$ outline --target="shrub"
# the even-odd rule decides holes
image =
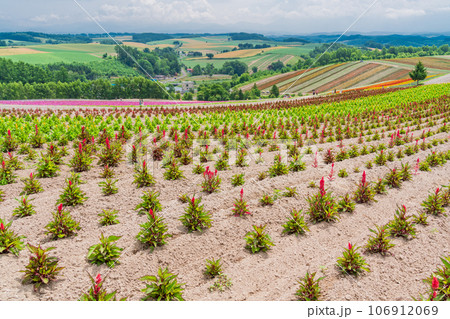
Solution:
[[[9,152],[7,154],[8,158],[6,164],[9,167],[14,170],[20,170],[24,169],[24,165],[18,158],[14,156]]]
[[[7,165],[6,165],[5,161],[2,161],[2,165],[0,169],[0,185],[5,185],[14,183],[17,177],[14,173],[14,169]]]
[[[13,216],[20,217],[18,218],[26,217],[30,216],[36,213],[34,207],[31,203],[32,199],[28,200],[28,196],[23,196],[20,200],[16,199],[19,203],[20,204],[18,207],[13,210]]]
[[[219,275],[222,274],[222,267],[221,260],[220,258],[216,260],[214,259],[208,260],[210,259],[206,259],[206,264],[205,275],[210,277],[213,278],[214,278]]]
[[[54,247],[50,247],[46,249],[42,249],[40,245],[36,247],[28,243],[27,247],[31,254],[29,259],[29,263],[22,272],[25,274],[22,283],[30,283],[34,285],[34,290],[37,292],[42,284],[47,284],[51,281],[54,281],[64,267],[58,267],[58,258],[49,256],[48,252],[56,248]]]
[[[324,221],[330,222],[331,221],[335,221],[339,219],[338,206],[332,193],[325,190],[324,181],[323,177],[320,182],[320,187],[319,192],[315,195],[307,198],[309,205],[308,213],[313,223]]]
[[[395,213],[394,220],[390,221],[387,226],[390,234],[395,237],[402,237],[407,239],[410,237],[415,238],[416,233],[416,229],[414,223],[408,219],[413,218],[410,216],[406,216],[406,208],[403,204],[402,207],[398,208]]]
[[[284,197],[294,197],[298,195],[298,193],[296,187],[286,187],[286,191],[282,194]]]
[[[271,177],[273,177],[285,175],[289,173],[289,169],[287,165],[286,164],[282,162],[282,159],[280,154],[276,155],[274,160],[274,164],[270,167],[268,172]]]
[[[24,244],[22,240],[26,236],[20,236],[16,235],[13,231],[9,229],[12,223],[12,222],[5,224],[3,220],[0,217],[0,254],[11,253],[18,256],[20,251],[24,249]]]
[[[374,183],[373,190],[375,193],[376,194],[385,194],[386,192],[385,183],[382,179],[378,179],[378,181]]]
[[[298,155],[293,156],[293,160],[289,162],[289,170],[293,172],[297,172],[302,171],[306,169],[306,164],[302,161],[301,160]],[[295,149],[297,149],[296,147]]]
[[[266,225],[257,226],[253,225],[254,230],[247,233],[245,237],[246,244],[246,248],[251,250],[252,253],[256,253],[260,251],[265,251],[269,250],[271,246],[275,246],[274,245],[271,238],[265,231]]]
[[[350,242],[347,248],[344,249],[343,256],[338,258],[337,263],[339,270],[345,274],[358,275],[364,271],[370,272],[370,270],[367,266],[368,266],[364,258],[356,251],[360,248],[355,248]]]
[[[418,215],[414,215],[412,216],[414,221],[412,222],[415,224],[428,225],[427,217],[426,213],[419,213]]]
[[[91,263],[99,265],[106,264],[109,268],[113,268],[117,264],[119,263],[118,259],[120,258],[121,252],[123,249],[116,246],[114,242],[118,241],[122,236],[110,236],[105,238],[102,232],[100,239],[100,243],[90,247],[88,253],[87,258]]]
[[[332,149],[328,149],[324,155],[324,160],[325,164],[329,164],[334,163],[336,159],[335,156],[334,151]]]
[[[45,139],[40,132],[37,125],[35,125],[35,134],[31,136],[29,140],[29,144],[34,148],[40,148],[45,143]]]
[[[147,187],[152,186],[156,184],[156,182],[152,174],[148,172],[148,167],[147,169],[146,161],[143,161],[142,167],[141,169],[136,166],[135,169],[134,179],[133,184],[137,184],[137,188]]]
[[[167,180],[177,180],[183,178],[185,178],[184,177],[183,173],[179,167],[176,163],[171,163],[173,164],[169,166],[164,173],[164,178]]]
[[[385,226],[381,227],[375,225],[376,229],[369,229],[372,233],[376,234],[374,236],[370,236],[368,240],[367,245],[364,247],[367,252],[372,253],[378,253],[382,255],[386,255],[392,247],[396,246],[390,242],[389,236],[389,232]]]
[[[160,193],[156,191],[150,191],[142,193],[144,194],[141,196],[142,202],[136,206],[135,210],[140,214],[145,214],[151,210],[153,210],[153,212],[158,212],[162,210],[162,206],[158,198],[160,195]]]
[[[12,136],[11,132],[8,128],[7,133],[7,135],[3,141],[2,142],[1,147],[1,151],[4,152],[11,152],[16,150],[18,146],[18,142],[16,138]]]
[[[30,177],[23,180],[22,180],[24,184],[24,187],[20,195],[27,195],[36,194],[43,191],[43,189],[39,181],[36,179],[34,174],[32,173],[30,173]]]
[[[75,232],[80,229],[79,223],[74,220],[69,211],[63,210],[63,206],[61,203],[57,208],[56,212],[53,213],[54,220],[50,222],[46,226],[46,230],[47,228],[46,234],[51,234],[53,239],[60,239],[72,236],[77,233]]]
[[[112,167],[116,167],[120,163],[122,156],[123,151],[122,148],[121,143],[119,142],[110,143],[109,139],[107,137],[105,141],[105,146],[99,154],[97,155],[99,159],[98,164],[103,166],[108,165]]]
[[[74,154],[69,164],[69,167],[74,168],[72,169],[76,172],[81,172],[88,171],[91,167],[91,165],[93,161],[93,159],[88,151],[84,150],[81,142],[80,141],[78,149]]]
[[[404,164],[402,162],[402,168],[399,173],[402,181],[410,181],[412,178],[411,170],[408,162]]]
[[[260,202],[262,206],[266,206],[273,205],[275,200],[274,196],[273,196],[269,194],[264,194],[260,200]]]
[[[349,194],[346,194],[343,198],[342,196],[338,203],[338,211],[341,212],[346,212],[351,213],[353,212],[355,208],[355,204],[353,200],[351,198]]]
[[[140,225],[141,229],[136,238],[141,242],[149,246],[152,252],[157,246],[161,246],[166,244],[166,238],[173,236],[167,233],[168,229],[167,224],[164,223],[164,218],[156,216],[152,210],[146,213],[147,221]]]
[[[98,216],[101,217],[100,223],[102,226],[106,226],[118,224],[120,223],[118,219],[118,211],[116,210],[103,210],[102,213],[99,213]]]
[[[234,214],[234,216],[240,216],[242,217],[248,214],[252,214],[246,209],[248,209],[248,205],[247,205],[246,201],[243,200],[243,189],[241,189],[240,194],[240,198],[235,200],[234,205],[234,209],[233,207],[232,211]]]
[[[60,169],[59,168],[50,157],[47,157],[41,154],[41,158],[38,163],[36,168],[37,172],[37,177],[40,178],[51,178],[57,176],[58,172]]]
[[[441,191],[438,187],[435,192],[429,195],[427,199],[421,203],[421,206],[424,207],[424,212],[428,214],[435,215],[445,215],[445,209],[443,206],[443,199],[441,195]]]
[[[100,274],[98,274],[95,279],[90,275],[89,276],[92,283],[92,285],[89,290],[88,293],[83,294],[80,298],[79,300],[82,301],[116,301],[116,291],[109,293],[107,291],[103,286],[104,281],[106,278],[102,279]],[[127,298],[123,298],[119,300],[124,302]]]
[[[78,185],[74,184],[71,180],[67,180],[67,185],[56,204],[62,204],[66,206],[75,206],[83,204],[86,201],[87,197],[85,193],[80,189]]]
[[[339,169],[338,176],[342,178],[348,177],[348,173],[347,173],[346,169],[341,169],[340,171]]]
[[[215,164],[215,169],[220,170],[218,171],[223,171],[229,169],[228,159],[225,159],[221,154]]]
[[[316,272],[312,273],[307,272],[305,277],[301,278],[298,282],[300,286],[295,295],[297,296],[299,301],[318,301],[321,296],[321,291],[319,286],[319,282],[326,277],[321,277],[315,280]]]
[[[176,281],[178,276],[169,272],[167,268],[163,270],[159,267],[157,276],[144,276],[139,280],[151,282],[148,284],[146,284],[146,288],[142,289],[146,296],[141,299],[145,301],[150,300],[155,300],[159,301],[163,300],[167,301],[171,301],[175,300],[182,301],[184,300],[182,295],[184,288],[181,287],[185,284],[181,284]]]
[[[108,178],[106,180],[99,183],[100,188],[101,186],[102,193],[103,195],[108,196],[118,193],[118,188],[116,185],[116,184],[118,180],[114,180],[114,181]]]
[[[375,193],[368,182],[366,180],[366,175],[365,170],[363,173],[361,182],[358,184],[357,189],[354,194],[354,200],[358,203],[367,203],[373,201]]]
[[[101,174],[100,175],[101,178],[110,178],[114,177],[115,174],[113,169],[107,164],[108,165],[105,165],[103,170]]]
[[[248,166],[248,165],[245,158],[247,154],[247,151],[244,149],[242,149],[238,151],[236,159],[235,165],[239,167],[243,167]]]
[[[400,173],[394,168],[386,175],[384,180],[387,185],[392,188],[400,188],[401,186],[402,181]]]
[[[291,217],[287,219],[286,223],[282,225],[284,229],[282,233],[300,235],[305,234],[305,233],[310,231],[304,218],[302,211],[298,211],[294,209],[290,214]]]
[[[245,183],[244,174],[237,174],[232,176],[231,181],[232,186],[237,187],[237,186],[241,186]]]
[[[196,200],[194,196],[189,203],[188,207],[185,210],[185,214],[180,217],[180,220],[184,226],[188,229],[189,232],[196,231],[202,231],[207,228],[211,228],[211,216],[210,212],[204,210],[204,206],[202,204],[200,207],[201,199],[197,199]]]
[[[217,169],[214,173],[209,170],[209,167],[206,167],[206,169],[203,175],[204,180],[201,185],[204,192],[211,194],[211,193],[216,192],[220,189],[221,180],[217,173]]]
[[[203,165],[201,164],[197,164],[193,169],[193,174],[199,175],[204,173],[205,171],[205,169]]]

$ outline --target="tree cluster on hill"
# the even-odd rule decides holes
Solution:
[[[70,43],[91,43],[92,39],[88,35],[84,34],[50,34],[35,32],[2,32],[0,35],[0,39],[6,39],[10,40],[30,42],[34,42],[38,43],[43,42],[42,39],[45,39],[48,44],[51,40],[53,44],[54,43],[63,43],[61,42]]]
[[[248,33],[242,32],[238,33],[229,33],[230,38],[235,41],[248,40],[257,40],[270,41],[270,39],[266,38],[264,35],[255,33]]]
[[[1,40],[0,41],[0,46],[7,46],[7,43],[5,41]]]
[[[240,43],[238,44],[238,48],[239,50],[252,49],[262,49],[271,47],[271,45],[267,44],[258,44],[254,45],[250,43]]]
[[[301,69],[309,67],[313,63],[314,59],[319,58],[313,66],[320,66],[330,64],[361,60],[384,59],[415,57],[439,55],[443,55],[450,54],[449,45],[446,44],[439,47],[435,46],[429,46],[415,47],[409,46],[384,47],[380,50],[364,49],[349,46],[342,44],[336,44],[330,48],[328,44],[324,44],[317,47],[306,55],[301,55],[302,59],[296,64],[296,69]]]
[[[136,98],[143,99],[147,98],[162,99],[168,98],[167,93],[160,88],[154,81],[141,77],[128,78],[124,77],[112,81],[104,79],[83,82],[77,81],[68,83],[56,82],[25,84],[21,82],[7,83],[0,83],[0,100],[38,99],[121,99]]]
[[[223,64],[222,68],[216,69],[212,63],[208,63],[204,68],[199,65],[195,65],[192,69],[192,76],[203,75],[223,74],[232,75],[236,75],[240,76],[248,71],[248,67],[246,63],[237,60],[235,61],[228,61]]]
[[[132,47],[126,46],[116,46],[115,50],[117,54],[117,60],[122,63],[128,66],[136,69],[143,74],[147,73],[153,76],[156,75],[175,75],[181,71],[181,66],[176,51],[171,48],[167,48],[161,49],[157,48],[152,51],[146,48],[142,51]],[[139,66],[135,63],[139,63]]]

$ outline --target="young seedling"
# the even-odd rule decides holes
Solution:
[[[212,221],[210,212],[204,210],[204,206],[200,204],[202,199],[196,199],[193,197],[190,202],[188,207],[185,210],[185,214],[180,217],[180,220],[184,226],[188,229],[189,232],[198,231],[202,232],[203,230],[211,227],[211,223]]]
[[[22,239],[26,238],[25,236],[21,236],[17,235],[11,230],[9,230],[10,226],[11,226],[12,222],[6,224],[0,217],[0,254],[11,253],[18,256],[20,251],[24,249],[24,244]]]
[[[302,211],[298,211],[294,209],[290,214],[291,217],[287,219],[286,223],[282,225],[284,229],[282,233],[289,234],[302,235],[310,231],[304,218]]]
[[[19,206],[13,210],[13,216],[20,217],[18,218],[26,217],[30,216],[36,213],[34,207],[31,203],[32,199],[28,199],[28,196],[25,196],[20,199],[21,200],[15,199],[19,202]]]
[[[105,210],[105,209],[101,212],[103,213],[99,213],[98,216],[101,217],[100,223],[102,226],[106,226],[118,224],[120,223],[118,219],[118,211],[116,210]]]
[[[118,193],[118,188],[115,184],[119,181],[118,180],[114,180],[114,181],[108,178],[106,180],[99,183],[100,188],[101,186],[102,193],[103,195],[108,196]]]
[[[374,236],[370,236],[368,240],[367,245],[363,248],[365,248],[366,252],[373,253],[378,253],[382,255],[388,255],[390,249],[395,246],[395,245],[390,242],[388,229],[385,226],[381,227],[375,225],[376,229],[369,229],[372,233],[376,234]]]
[[[371,270],[367,267],[368,265],[365,260],[357,251],[360,247],[354,247],[350,242],[347,248],[344,249],[343,256],[337,259],[337,266],[340,271],[345,274],[355,275],[356,276],[360,274],[365,271],[368,272]]]
[[[297,296],[298,300],[303,301],[316,301],[320,300],[321,294],[321,290],[319,284],[320,281],[326,277],[321,277],[315,280],[316,272],[312,273],[307,272],[305,277],[301,278],[298,282],[300,286],[295,295]]]
[[[238,216],[242,217],[246,215],[250,215],[251,214],[248,210],[248,206],[246,202],[243,198],[243,193],[244,195],[243,189],[241,189],[240,194],[240,198],[236,199],[234,204],[234,208],[232,210],[234,216]]]
[[[265,252],[270,249],[270,247],[274,245],[271,238],[265,231],[266,225],[257,226],[253,225],[253,231],[248,232],[245,237],[246,244],[246,248],[250,250],[253,254],[261,251]]]
[[[183,283],[178,283],[177,279],[178,275],[171,274],[167,268],[163,269],[159,267],[157,276],[144,276],[139,280],[150,282],[146,284],[146,288],[142,289],[145,294],[145,296],[141,299],[145,301],[150,300],[162,301],[160,300],[171,301],[184,301],[182,294],[184,289],[183,287],[182,289]]]
[[[166,223],[164,223],[164,218],[156,216],[152,209],[146,214],[147,218],[147,221],[140,225],[141,229],[136,238],[141,242],[149,247],[152,252],[155,248],[166,244],[166,239],[173,235],[167,234],[168,228]]]
[[[206,259],[206,264],[205,275],[211,278],[214,278],[221,274],[222,274],[222,267],[221,260],[220,258],[216,260],[214,259],[208,260],[210,259]]]
[[[56,212],[53,213],[53,221],[49,222],[46,226],[46,234],[50,234],[53,240],[65,238],[76,234],[76,231],[80,229],[79,223],[74,220],[69,212],[63,209],[63,205],[61,203],[57,208]]]
[[[91,275],[89,275],[92,285],[87,293],[82,295],[79,300],[82,301],[116,301],[116,297],[117,291],[109,293],[107,291],[103,286],[106,277],[103,279],[99,273],[94,279]],[[119,301],[126,301],[127,298],[123,298]]]
[[[106,264],[109,268],[113,268],[117,264],[119,263],[119,259],[123,248],[119,248],[113,243],[117,241],[122,237],[120,236],[110,236],[106,238],[102,232],[100,239],[100,243],[92,246],[89,248],[87,256],[88,261],[92,263],[97,265]]]

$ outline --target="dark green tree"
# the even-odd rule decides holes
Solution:
[[[270,96],[273,97],[279,97],[280,93],[278,87],[275,85],[273,85],[270,91]]]
[[[419,61],[416,65],[414,70],[413,71],[409,73],[409,75],[412,80],[417,81],[417,86],[419,83],[419,81],[424,80],[427,76],[427,71],[421,61]]]

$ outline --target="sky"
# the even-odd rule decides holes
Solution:
[[[78,6],[77,1],[108,32],[204,33],[255,32],[270,35],[296,35],[316,33],[336,33],[344,31],[351,26],[348,32],[370,33],[374,32],[407,34],[424,33],[450,33],[450,0],[429,0],[425,1],[407,0],[307,0],[152,0],[16,0],[0,0],[0,32],[19,31],[32,31],[54,33],[103,33],[102,29]]]

